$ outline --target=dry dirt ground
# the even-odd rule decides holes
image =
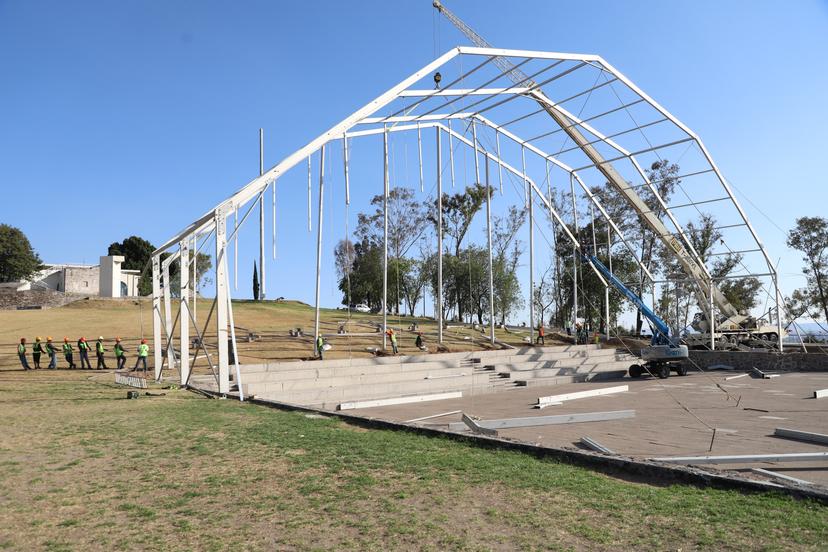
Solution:
[[[275,410],[236,401],[207,399],[183,390],[150,390],[164,395],[125,399],[125,389],[112,385],[112,374],[96,372],[22,372],[0,371],[0,541],[0,548],[12,550],[319,550],[323,549],[376,550],[824,550],[828,537],[828,510],[819,504],[771,494],[753,494],[680,486],[663,487],[624,481],[587,470],[510,451],[481,449],[469,444],[401,432],[353,428],[335,419]]]

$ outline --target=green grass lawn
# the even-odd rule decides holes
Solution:
[[[824,550],[828,541],[828,507],[773,494],[749,494],[676,485],[664,487],[622,481],[584,469],[511,451],[488,450],[453,441],[401,432],[362,429],[333,420],[224,400],[209,400],[182,390],[166,390],[166,396],[127,400],[125,389],[111,385],[112,374],[2,372],[0,384],[0,549],[27,550],[221,550],[328,549],[523,550],[696,550]]]

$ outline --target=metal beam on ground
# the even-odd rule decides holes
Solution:
[[[775,436],[798,441],[810,442],[819,444],[828,445],[828,434],[824,434],[784,428],[775,428],[774,435]]]
[[[586,436],[581,437],[579,442],[584,446],[594,451],[600,452],[606,454],[615,454],[615,452],[596,441]]]
[[[806,462],[828,460],[828,452],[811,452],[807,453],[789,453],[757,455],[704,456],[669,457],[649,458],[648,460],[667,463],[682,464],[715,464],[738,463],[746,463],[769,462],[773,463],[790,462]]]
[[[621,411],[595,412],[569,414],[549,416],[526,417],[488,420],[481,420],[477,421],[478,425],[492,429],[502,429],[576,423],[606,421],[631,418],[635,417],[636,410],[623,410]],[[453,423],[449,425],[449,430],[455,430],[462,429],[465,424],[461,423]]]
[[[773,478],[788,482],[794,483],[798,485],[814,485],[811,482],[790,476],[776,472],[760,468],[752,468],[751,471],[757,473]]]
[[[458,391],[456,392],[451,392],[411,396],[396,397],[383,399],[376,399],[356,401],[344,402],[338,405],[338,410],[369,408],[402,404],[450,399],[462,397],[462,392]]]
[[[590,390],[550,396],[539,397],[537,403],[539,405],[547,403],[557,403],[585,398],[607,395],[625,392],[629,390],[628,385],[623,385],[619,386],[616,386]]]
[[[467,415],[468,414],[462,413],[462,424],[472,431],[476,433],[493,436],[497,436],[497,430],[482,426],[475,420]]]

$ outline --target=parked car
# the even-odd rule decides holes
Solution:
[[[371,312],[371,310],[368,305],[364,304],[357,304],[354,308],[355,311],[363,313],[367,313]]]

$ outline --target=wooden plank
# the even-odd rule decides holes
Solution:
[[[338,410],[342,410],[364,408],[368,408],[393,405],[449,399],[462,397],[462,392],[452,392],[433,394],[412,396],[398,397],[383,399],[347,402],[339,404]]]
[[[440,417],[461,413],[461,409],[432,415],[431,415],[413,419],[404,421],[404,423],[413,423],[427,420]]]
[[[791,429],[783,428],[776,428],[774,434],[775,436],[793,440],[816,443],[821,444],[828,445],[828,435],[817,433]]]
[[[724,380],[725,381],[746,377],[750,374],[746,373],[743,373],[745,374],[741,374],[733,376],[725,377]]]
[[[800,485],[813,485],[813,483],[801,479],[764,469],[760,468],[752,468],[751,471],[762,474],[769,477],[786,481],[794,483]]]
[[[821,390],[815,390],[813,399],[814,398],[816,399],[828,397],[828,389],[823,389]]]
[[[565,401],[604,395],[619,393],[628,391],[628,385],[622,385],[620,386],[616,386],[583,391],[550,396],[540,397],[539,396],[537,404],[540,405],[546,403],[559,403]]]
[[[476,422],[479,426],[491,429],[503,429],[521,427],[528,427],[548,425],[603,421],[622,419],[635,417],[636,410],[624,410],[622,411],[597,412],[544,416],[514,418],[487,420],[479,420]],[[461,422],[456,422],[448,425],[450,430],[460,430],[464,429],[465,424]]]
[[[481,426],[477,421],[469,417],[467,414],[463,413],[462,418],[462,423],[471,430],[476,433],[493,436],[497,436],[497,432],[496,430]]]
[[[828,460],[828,452],[819,452],[817,453],[799,453],[756,455],[711,456],[700,456],[649,458],[648,460],[668,463],[683,464],[715,464],[738,463],[781,462],[799,462]]]

